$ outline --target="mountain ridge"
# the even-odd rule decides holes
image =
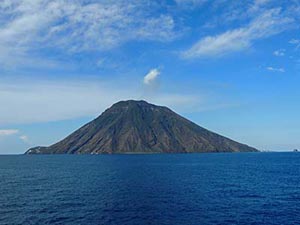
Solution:
[[[140,153],[182,153],[205,152],[254,152],[259,150],[244,144],[241,144],[226,137],[217,134],[208,130],[177,114],[167,107],[154,105],[142,100],[129,100],[118,102],[114,104],[95,119],[80,128],[62,140],[48,147],[37,147],[29,149],[25,154],[87,154]]]

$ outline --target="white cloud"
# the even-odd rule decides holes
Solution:
[[[273,0],[255,0],[254,3],[256,5],[263,5],[270,2],[271,1]]]
[[[273,2],[275,0],[254,0],[251,5],[247,10],[243,9],[244,11],[240,11],[242,14],[250,17],[256,15],[256,13],[262,12],[263,11],[268,8],[269,3]],[[247,6],[247,3],[245,2],[243,2],[244,5]],[[239,11],[238,9],[237,11]]]
[[[274,55],[279,57],[284,56],[285,56],[285,51],[287,50],[283,49],[281,49],[274,51],[273,54]]]
[[[230,53],[244,50],[248,48],[257,40],[269,37],[284,31],[290,27],[294,20],[281,14],[281,8],[266,10],[261,14],[250,22],[247,26],[227,31],[219,35],[213,36],[208,36],[201,39],[189,49],[183,52],[182,56],[186,58],[209,57],[218,57]]]
[[[288,42],[291,44],[296,46],[296,51],[299,47],[300,49],[300,39],[292,39]]]
[[[207,2],[209,1],[207,0],[175,0],[176,4],[178,4],[180,6],[198,6],[202,5]]]
[[[130,1],[121,0],[113,1],[90,1],[80,0],[76,1],[64,0],[55,0],[51,1],[43,0],[0,0],[0,64],[17,65],[23,62],[23,64],[33,63],[40,58],[38,52],[47,48],[59,50],[63,52],[104,51],[114,48],[128,41],[137,40],[169,41],[176,37],[175,30],[175,24],[173,18],[167,14],[154,15],[156,11],[154,4],[136,0]],[[44,59],[44,61],[40,60],[47,65],[53,62]]]
[[[29,148],[30,144],[23,141],[18,134],[21,133],[17,130],[13,129],[10,129],[6,130],[0,130],[0,154],[22,154],[25,150]]]
[[[267,67],[266,69],[273,72],[279,72],[284,73],[285,71],[285,69],[283,68],[277,68],[271,67]]]
[[[30,142],[28,136],[24,135],[22,135],[19,137],[24,143],[29,144],[30,144]]]
[[[160,74],[160,71],[157,69],[153,69],[149,71],[144,77],[144,84],[149,85],[151,85],[154,81],[155,83],[155,81]]]
[[[300,44],[300,40],[298,39],[292,39],[288,42],[291,44]]]
[[[15,129],[3,129],[1,130],[0,131],[0,136],[8,136],[17,134],[19,131]]]

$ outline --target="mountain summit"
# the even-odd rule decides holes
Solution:
[[[166,107],[153,105],[143,101],[127,100],[129,101],[121,101],[106,110],[98,117],[85,125],[61,141],[48,147],[37,147],[29,149],[25,154],[91,154],[114,153],[182,153],[205,152],[250,152],[257,151],[256,149],[229,139],[207,130],[182,117]]]

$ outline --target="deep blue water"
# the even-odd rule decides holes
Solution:
[[[0,224],[149,224],[279,224],[300,224],[300,153],[238,153],[236,154],[168,154],[146,155],[38,155],[0,156]]]

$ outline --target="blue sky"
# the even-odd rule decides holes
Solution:
[[[0,154],[22,153],[29,147],[39,145],[49,145],[61,139],[102,112],[116,101],[127,99],[144,99],[153,103],[167,106],[202,126],[236,140],[264,150],[289,150],[300,147],[300,121],[298,117],[300,93],[300,58],[299,54],[300,48],[299,22],[300,18],[300,0],[281,1],[269,0],[165,0],[160,1],[134,0],[130,1],[120,0],[113,1],[69,0],[0,0]]]

